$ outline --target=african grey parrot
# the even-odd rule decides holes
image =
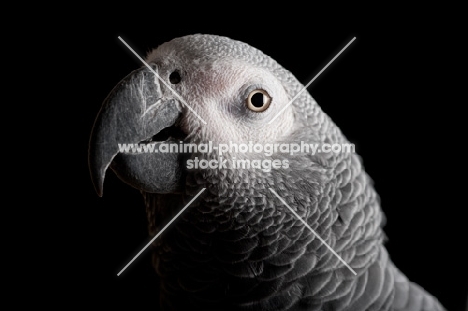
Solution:
[[[220,150],[164,153],[134,152],[119,152],[118,144],[135,143],[157,145],[170,142],[202,144],[208,142],[216,144],[231,142],[344,144],[348,142],[339,129],[321,109],[304,87],[292,74],[267,55],[245,43],[221,36],[197,34],[182,37],[163,44],[148,54],[145,65],[124,78],[111,92],[104,102],[95,122],[90,139],[89,162],[92,179],[97,191],[101,195],[106,170],[110,166],[120,179],[141,191],[145,202],[149,224],[149,234],[153,237],[198,194],[205,189],[152,245],[154,266],[160,279],[159,303],[162,310],[279,310],[444,310],[438,300],[416,284],[409,281],[393,264],[383,244],[384,236],[382,229],[384,218],[371,179],[366,175],[359,156],[352,152],[322,153],[301,152],[293,154],[276,151],[271,157],[261,153],[232,151],[221,154]],[[256,167],[221,167],[204,169],[186,165],[195,159],[213,160],[221,157],[227,160],[244,159],[275,159],[288,165],[269,170]]]

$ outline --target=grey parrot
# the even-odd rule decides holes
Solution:
[[[408,279],[392,262],[384,246],[385,236],[382,228],[385,221],[378,196],[359,156],[352,152],[282,152],[276,149],[271,155],[233,150],[222,152],[213,148],[209,153],[200,150],[167,152],[123,151],[118,146],[129,143],[159,147],[165,144],[215,144],[239,142],[289,144],[343,144],[350,143],[293,74],[261,51],[245,43],[221,36],[197,34],[174,39],[159,46],[147,55],[145,65],[129,74],[110,92],[96,118],[90,138],[89,163],[91,177],[98,194],[102,195],[105,174],[109,166],[121,180],[142,192],[147,213],[150,237],[155,237],[163,228],[168,227],[152,244],[153,264],[160,281],[159,306],[163,310],[356,310],[445,310],[436,298]],[[239,160],[278,160],[276,167],[220,165],[206,168],[192,164],[221,159],[230,163]]]

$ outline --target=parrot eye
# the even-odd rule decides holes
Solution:
[[[176,84],[180,83],[181,79],[180,73],[178,71],[174,71],[170,74],[169,79],[172,84]]]
[[[266,91],[261,89],[257,89],[251,92],[250,92],[247,98],[247,107],[251,110],[255,112],[262,112],[266,110],[269,106],[271,102],[272,99]]]

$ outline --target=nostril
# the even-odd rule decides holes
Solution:
[[[169,79],[172,84],[176,84],[180,83],[181,79],[180,73],[176,70],[177,71],[174,71],[170,74]]]

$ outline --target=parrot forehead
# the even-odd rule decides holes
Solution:
[[[246,83],[276,86],[280,85],[287,90],[291,82],[296,80],[291,73],[283,68],[273,59],[259,50],[246,43],[226,37],[216,35],[197,34],[176,38],[164,43],[148,54],[147,62],[159,63],[162,67],[182,70],[184,75],[193,77],[192,82],[197,84],[202,89],[220,94],[234,90]]]
[[[197,34],[176,38],[163,44],[153,51],[147,57],[148,61],[159,61],[163,63],[167,63],[176,62],[188,65],[205,66],[221,62],[225,59],[231,61],[236,60],[267,69],[273,69],[279,66],[274,60],[259,50],[243,42],[231,39],[227,37],[212,35]]]

